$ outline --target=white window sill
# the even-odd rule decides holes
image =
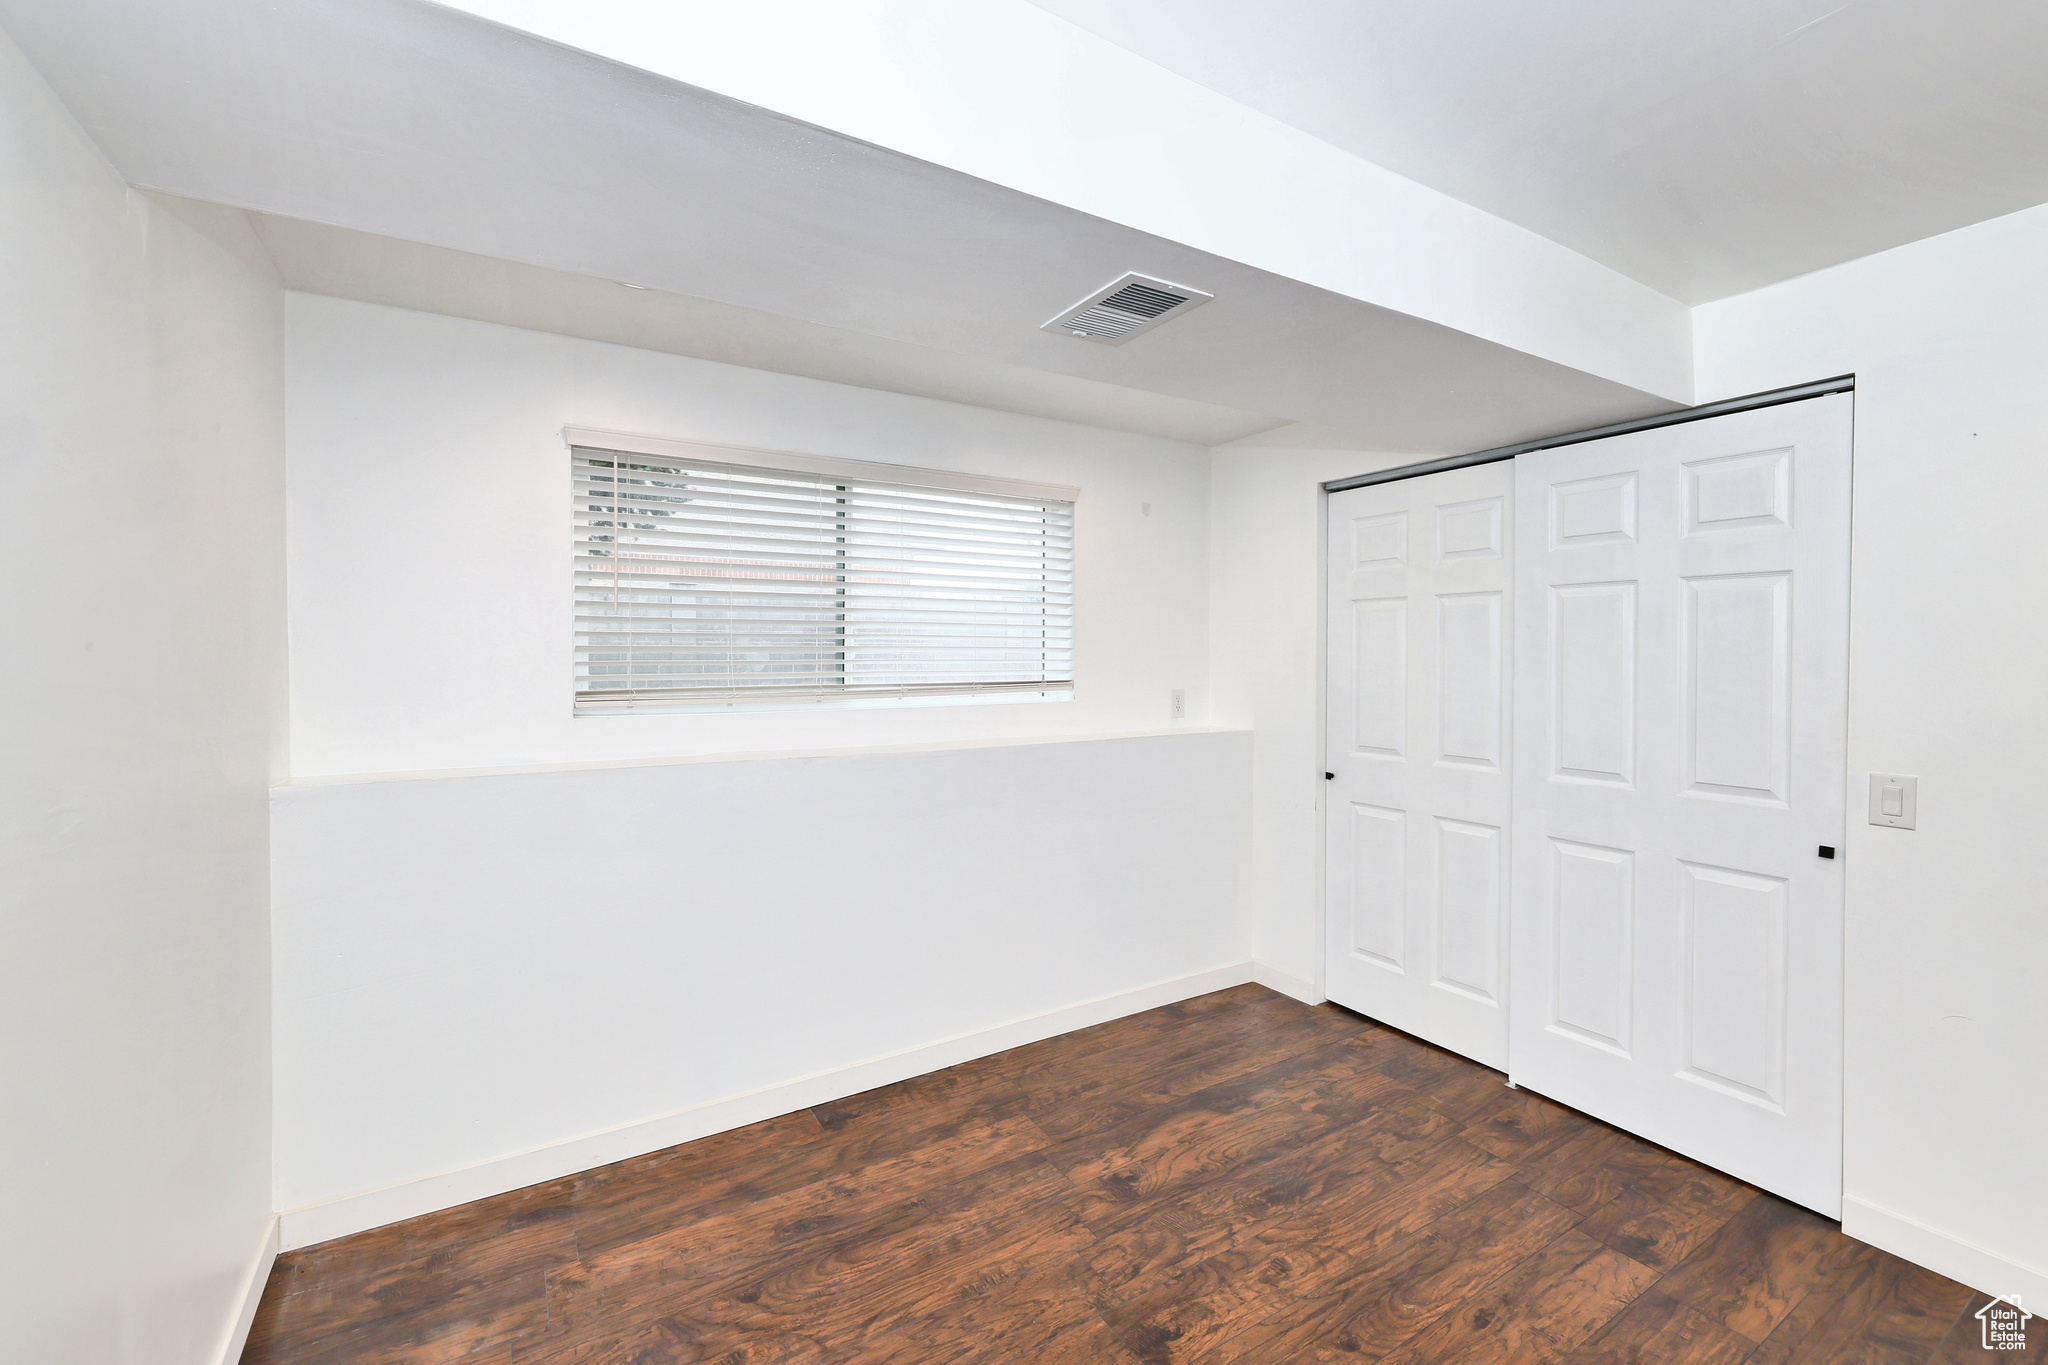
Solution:
[[[693,755],[468,768],[330,774],[297,776],[272,791],[351,784],[540,774],[707,763],[740,762],[946,751],[1030,745],[1063,744],[1251,732],[1247,727],[1183,724],[1151,729],[1047,736],[1018,736],[882,745],[730,752]]]
[[[827,697],[796,699],[676,701],[670,700],[607,703],[586,709],[579,706],[574,719],[580,721],[649,715],[706,714],[884,709],[961,705],[995,705],[1070,702],[1074,697],[1071,689],[980,694],[944,694],[921,696],[876,696],[852,698]]]

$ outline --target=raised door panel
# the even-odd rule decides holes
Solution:
[[[1407,562],[1407,514],[1404,510],[1354,518],[1351,522],[1351,568],[1366,569],[1398,567]]]
[[[1631,581],[1560,585],[1550,589],[1548,657],[1554,662],[1551,680],[1553,753],[1550,771],[1555,778],[1626,786],[1634,781],[1636,702],[1636,619],[1637,585]],[[1528,684],[1542,688],[1542,678]]]
[[[1680,897],[1685,930],[1685,1019],[1682,1078],[1782,1113],[1785,1064],[1785,1008],[1790,886],[1785,878],[1682,861]]]
[[[1563,1036],[1624,1057],[1630,1054],[1633,1019],[1635,857],[1630,851],[1551,838],[1550,939],[1550,1029]]]
[[[1505,864],[1502,830],[1495,826],[1438,817],[1436,823],[1435,949],[1437,958],[1434,985],[1491,1005],[1499,1001],[1499,949],[1501,941]]]
[[[1636,540],[1639,504],[1638,475],[1632,470],[1586,478],[1559,481],[1549,485],[1549,543],[1552,551]]]
[[[1437,543],[1437,561],[1441,563],[1480,559],[1500,559],[1504,553],[1503,497],[1481,499],[1440,505],[1436,509]]]
[[[1735,531],[1790,528],[1791,522],[1791,473],[1793,452],[1790,448],[1726,455],[1685,464],[1686,535],[1712,535]]]
[[[1351,863],[1353,878],[1350,911],[1352,953],[1379,967],[1396,972],[1405,972],[1407,889],[1406,864],[1406,814],[1401,811],[1354,801],[1350,805]]]
[[[1693,795],[1786,804],[1790,796],[1790,755],[1792,648],[1790,628],[1791,573],[1784,571],[1684,579],[1684,630],[1682,636],[1684,790]]]
[[[1503,594],[1498,591],[1438,595],[1437,601],[1437,761],[1497,771],[1502,767],[1503,689]]]
[[[1352,747],[1356,753],[1397,759],[1405,753],[1407,724],[1407,597],[1359,599],[1352,603],[1353,675]]]

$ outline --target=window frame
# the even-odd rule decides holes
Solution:
[[[694,460],[825,479],[836,477],[948,493],[979,494],[1069,504],[1077,522],[1081,490],[1073,486],[966,472],[665,437],[569,424],[561,430],[573,481],[577,450],[647,456],[656,459]],[[1058,702],[1072,700],[1076,683],[1070,679],[1033,687],[1027,683],[980,689],[961,684],[906,684],[893,691],[841,696],[832,695],[747,697],[743,690],[699,697],[620,695],[612,698],[583,686],[584,633],[576,619],[581,598],[571,568],[572,712],[577,719],[597,719],[619,715],[887,708],[941,705]],[[583,513],[572,482],[572,565],[584,552],[585,540],[575,519]],[[1070,659],[1074,648],[1073,614],[1070,606],[1067,627]]]

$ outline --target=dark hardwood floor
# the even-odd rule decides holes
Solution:
[[[1972,1315],[1983,1295],[1842,1236],[1831,1222],[1526,1092],[1509,1091],[1500,1075],[1349,1014],[1246,985],[611,1166],[284,1255],[269,1279],[245,1365],[601,1365],[937,1362],[1535,1362],[1763,1365],[2032,1359],[2041,1352],[1985,1354]]]

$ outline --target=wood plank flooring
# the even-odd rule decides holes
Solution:
[[[1843,1237],[1831,1222],[1526,1092],[1507,1090],[1500,1075],[1331,1006],[1312,1008],[1252,985],[1202,997],[590,1172],[287,1254],[269,1280],[244,1365],[591,1365],[1043,1362],[1050,1365],[1353,1361],[1701,1365],[1949,1365],[1981,1357],[1971,1290]]]

